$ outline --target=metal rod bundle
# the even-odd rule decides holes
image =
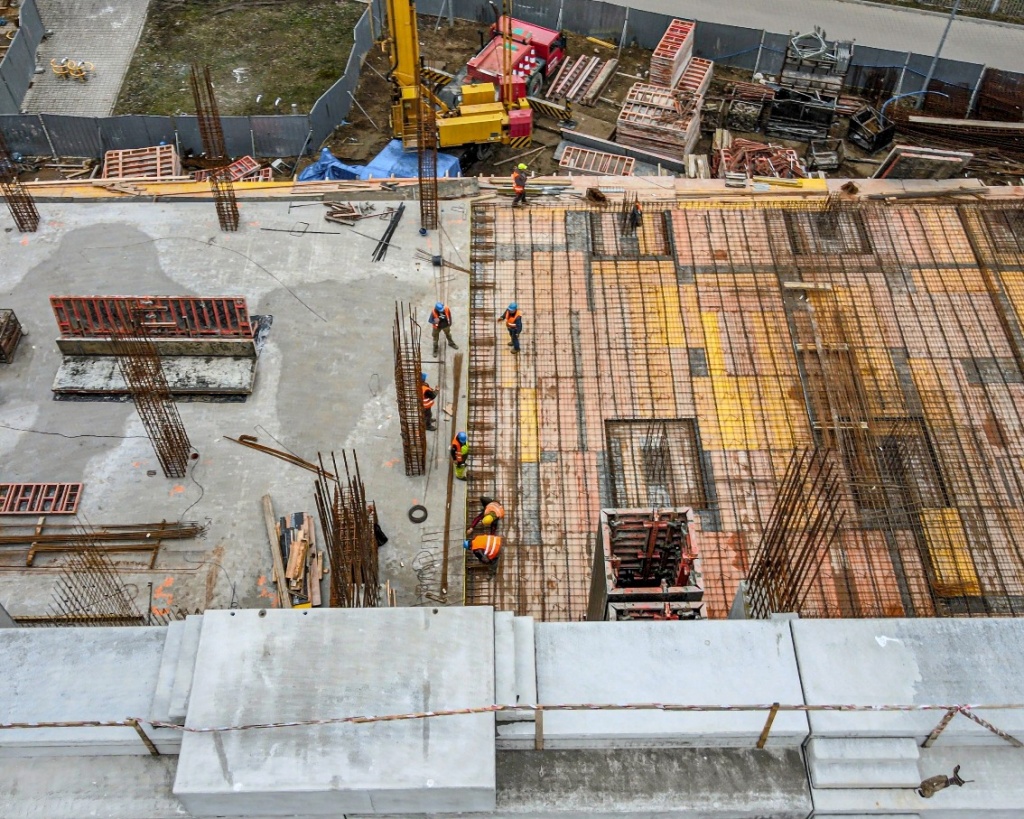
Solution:
[[[420,327],[410,306],[407,321],[406,306],[396,303],[393,336],[395,366],[394,370],[396,393],[401,430],[406,476],[416,476],[426,474],[426,431],[420,395],[421,362],[420,343]]]
[[[211,160],[224,160],[226,166],[228,156],[209,66],[203,66],[201,78],[199,66],[194,63],[191,68],[191,85],[196,108],[198,124],[202,141],[207,158]],[[210,181],[221,230],[230,232],[237,231],[239,223],[239,213],[232,180],[231,171],[228,167],[218,167],[210,173]]]
[[[383,235],[379,241],[372,255],[372,260],[376,262],[382,261],[386,257],[388,248],[404,212],[405,208],[405,204],[401,203],[397,210],[392,213],[387,227]]]
[[[40,219],[34,200],[29,192],[21,183],[18,177],[17,165],[13,158],[1,131],[0,134],[0,192],[3,196],[18,228],[21,233],[33,232],[37,230]]]

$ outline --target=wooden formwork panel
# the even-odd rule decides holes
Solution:
[[[143,177],[166,178],[182,176],[181,163],[174,145],[161,145],[138,149],[106,151],[102,179]]]
[[[0,483],[0,515],[35,515],[76,514],[82,489],[82,483]]]
[[[604,176],[627,176],[632,175],[636,159],[598,151],[592,150],[570,145],[566,147],[559,162],[560,167],[586,174]]]

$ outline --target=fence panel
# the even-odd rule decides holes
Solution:
[[[225,146],[228,156],[235,157],[252,154],[253,150],[254,135],[251,128],[250,118],[246,116],[222,116],[221,120]]]
[[[595,0],[564,0],[563,15],[563,27],[602,39],[617,40],[620,35],[626,16],[626,8]]]
[[[54,149],[59,156],[74,157],[101,157],[104,150],[97,118],[46,114],[40,114],[41,118],[53,144]]]
[[[987,69],[983,78],[976,105],[976,114],[977,118],[999,121],[1024,122],[1024,76],[1001,70]]]
[[[193,115],[183,115],[174,117],[175,136],[178,142],[179,151],[183,156],[188,150],[200,155],[204,150],[198,126],[197,118]]]
[[[310,123],[310,116],[252,116],[251,121],[255,139],[256,155],[266,157],[287,157],[298,156],[309,135]]]
[[[8,87],[1,71],[0,74],[0,114],[6,114],[11,115],[19,113],[20,109],[20,104]]]
[[[51,156],[51,150],[41,121],[38,115],[27,115],[17,114],[0,116],[0,125],[10,149],[27,156]]]
[[[115,116],[96,119],[100,132],[100,136],[104,151],[143,148],[158,144],[160,140],[152,141],[143,117],[131,116]]]
[[[35,49],[37,44],[33,44],[27,34],[23,31],[19,30],[13,40],[3,60],[3,69],[4,81],[12,95],[18,102],[19,109],[33,77],[35,68]]]
[[[45,29],[35,0],[22,0],[19,12],[19,29],[27,35],[33,53],[42,40]]]

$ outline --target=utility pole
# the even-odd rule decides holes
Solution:
[[[962,0],[954,0],[952,8],[943,33],[924,81],[923,90],[927,91],[934,74],[939,59],[946,40],[960,6]],[[918,99],[915,108],[920,109],[923,104],[925,94]]]

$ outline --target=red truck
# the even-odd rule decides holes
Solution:
[[[553,76],[565,57],[566,38],[563,33],[502,15],[491,27],[491,40],[481,52],[467,62],[468,78],[494,83],[500,89],[503,69],[502,53],[503,33],[507,24],[511,38],[513,99],[517,100],[525,96],[537,96],[548,79]]]

